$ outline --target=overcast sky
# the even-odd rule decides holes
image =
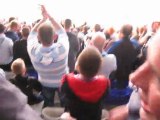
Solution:
[[[117,26],[124,23],[131,23],[135,25],[138,25],[150,23],[153,20],[160,20],[160,8],[158,2],[158,0],[1,0],[0,14],[0,18],[7,18],[10,16],[17,16],[21,20],[33,21],[34,20],[41,17],[40,10],[38,4],[45,4],[49,12],[59,20],[66,18],[71,18],[74,23],[78,24],[76,25],[81,24],[85,21],[86,21],[92,25],[92,24],[99,23],[103,25],[117,25]]]

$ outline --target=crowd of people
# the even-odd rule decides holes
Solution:
[[[158,102],[160,99],[160,64],[159,60],[160,54],[159,50],[160,48],[160,21],[153,21],[150,30],[146,25],[135,28],[130,24],[124,24],[118,31],[112,27],[102,29],[100,24],[96,24],[93,28],[85,23],[79,27],[74,26],[71,20],[67,18],[60,23],[48,12],[45,6],[41,5],[41,9],[42,19],[37,20],[33,25],[27,25],[26,23],[20,24],[16,18],[12,17],[8,20],[8,23],[0,23],[0,97],[0,119],[5,120],[40,120],[44,118],[31,108],[31,105],[37,104],[44,101],[43,108],[50,107],[55,107],[55,95],[57,92],[60,102],[60,106],[64,108],[64,113],[68,114],[62,119],[73,120],[102,120],[102,110],[108,110],[108,115],[103,117],[103,119],[116,120],[159,120],[160,114],[160,102]],[[117,105],[112,109],[108,109],[107,105]],[[7,76],[6,72],[11,72],[13,76]]]

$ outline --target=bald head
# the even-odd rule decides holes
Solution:
[[[98,48],[99,51],[102,52],[105,42],[106,41],[104,33],[100,32],[96,32],[98,33],[94,33],[92,37],[92,40],[91,41],[93,45],[97,48]]]

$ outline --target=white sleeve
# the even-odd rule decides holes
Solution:
[[[30,33],[27,40],[27,50],[30,57],[31,55],[32,50],[39,46],[40,45],[37,38],[37,32],[32,31],[31,33],[30,31]]]

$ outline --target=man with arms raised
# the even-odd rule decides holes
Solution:
[[[41,7],[43,19],[41,20],[35,25],[30,34],[27,41],[27,47],[29,55],[31,59],[31,61],[34,67],[38,73],[38,78],[40,81],[43,87],[42,93],[44,96],[44,107],[49,106],[54,106],[54,99],[55,91],[57,91],[60,84],[61,77],[65,74],[68,73],[68,58],[69,44],[67,35],[65,31],[62,27],[58,22],[56,22],[54,18],[52,18],[43,5]],[[58,35],[58,40],[55,44],[53,38],[55,34],[56,32]],[[48,18],[52,25],[44,23]]]

